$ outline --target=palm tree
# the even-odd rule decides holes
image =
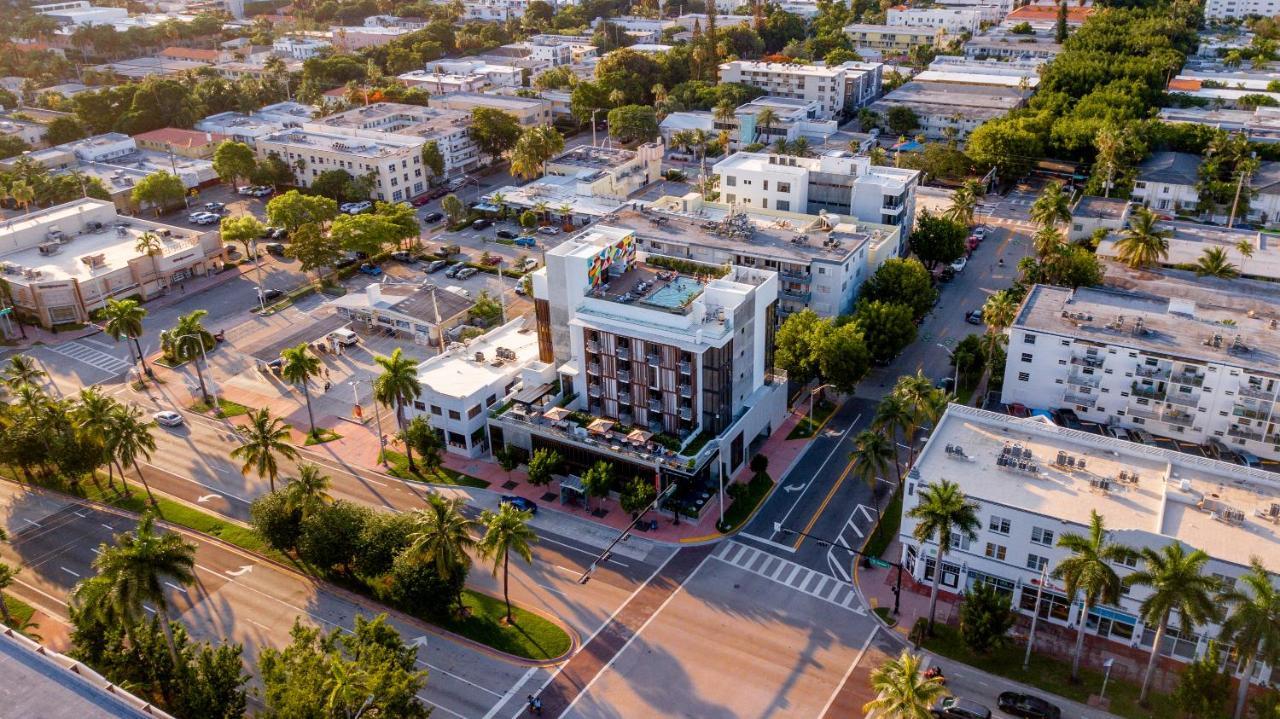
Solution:
[[[12,182],[7,193],[17,206],[22,207],[25,213],[29,213],[31,204],[35,201],[36,193],[34,188],[26,180],[18,179]]]
[[[507,611],[506,620],[508,624],[513,623],[509,593],[509,554],[514,552],[527,563],[532,561],[531,544],[537,541],[537,534],[528,526],[532,516],[531,512],[519,510],[511,504],[502,504],[497,512],[483,511],[480,522],[486,527],[485,533],[477,545],[480,555],[493,563],[493,576],[496,576],[501,564],[503,575],[503,590]]]
[[[671,134],[671,145],[683,152],[688,152],[692,142],[692,132],[687,130],[679,130]]]
[[[1063,237],[1059,230],[1053,226],[1046,226],[1040,228],[1032,238],[1033,246],[1037,256],[1042,259],[1046,258],[1056,251],[1063,243]]]
[[[951,204],[944,213],[945,218],[968,226],[973,223],[976,206],[981,187],[976,181],[967,180],[953,192]]]
[[[149,312],[135,299],[108,299],[102,312],[105,320],[103,328],[107,335],[117,342],[123,337],[133,341],[133,345],[130,350],[131,355],[136,354],[137,360],[141,365],[144,374],[150,374],[139,341],[143,333],[143,321]]]
[[[1176,610],[1180,619],[1180,632],[1189,633],[1193,627],[1216,617],[1218,610],[1213,598],[1220,588],[1220,583],[1203,569],[1209,555],[1198,549],[1188,552],[1180,542],[1175,542],[1158,551],[1144,547],[1140,554],[1144,562],[1143,568],[1124,578],[1124,586],[1148,586],[1152,592],[1140,604],[1140,613],[1147,626],[1156,626],[1156,631],[1152,649],[1144,676],[1139,702],[1145,706],[1171,613]]]
[[[1071,678],[1073,682],[1079,682],[1079,669],[1089,612],[1099,603],[1115,604],[1119,599],[1122,583],[1112,564],[1133,558],[1136,553],[1125,545],[1109,541],[1102,517],[1095,509],[1092,513],[1088,534],[1065,533],[1059,539],[1056,545],[1071,552],[1071,556],[1062,560],[1052,572],[1052,576],[1063,581],[1066,595],[1072,601],[1079,593],[1082,601],[1077,621],[1078,626]]]
[[[507,215],[508,207],[506,203],[506,197],[504,193],[500,192],[495,192],[488,197],[490,201],[494,206],[498,208],[497,214],[500,219],[505,219]]]
[[[153,280],[159,275],[159,270],[157,256],[161,255],[163,250],[163,244],[158,236],[150,232],[144,232],[137,238],[134,250],[151,258]],[[157,205],[157,213],[160,209]]]
[[[730,124],[735,120],[736,114],[736,107],[730,100],[724,100],[714,106],[712,111],[713,115],[713,121],[722,124]]]
[[[1238,268],[1228,261],[1227,251],[1221,247],[1210,247],[1205,249],[1202,255],[1196,262],[1195,271],[1198,276],[1231,279],[1239,276]]]
[[[332,503],[333,499],[328,493],[332,480],[321,471],[317,465],[309,463],[299,466],[299,476],[287,484],[284,490],[286,508],[291,512],[296,510],[303,519],[309,516],[325,505]]]
[[[249,413],[249,423],[240,430],[245,440],[244,444],[232,450],[230,456],[235,459],[244,461],[240,470],[246,477],[251,470],[261,477],[269,478],[271,492],[275,491],[274,481],[280,474],[277,456],[291,460],[297,457],[297,449],[288,442],[289,429],[282,419],[272,416],[266,407]]]
[[[908,406],[901,397],[891,394],[884,397],[877,406],[871,425],[872,429],[881,434],[886,434],[890,441],[897,445],[899,432],[905,433],[912,430],[913,422],[912,416]],[[895,445],[893,456],[897,475],[901,479],[902,471],[900,458]],[[906,441],[911,441],[911,437],[907,437]]]
[[[1122,231],[1122,238],[1116,242],[1116,249],[1121,260],[1131,268],[1138,269],[1155,264],[1162,259],[1168,259],[1169,239],[1173,234],[1170,229],[1157,229],[1158,218],[1150,209],[1143,207],[1136,210],[1130,221],[1129,227]]]
[[[920,428],[935,426],[946,406],[946,395],[934,387],[931,380],[919,369],[915,375],[906,375],[899,378],[892,392],[904,402],[910,417],[910,421],[904,432],[908,445],[908,464],[914,463],[915,447],[915,437]]]
[[[546,221],[549,210],[549,203],[544,200],[540,200],[535,202],[531,209],[538,218],[540,222]]]
[[[382,373],[374,380],[373,387],[374,399],[383,405],[394,409],[398,430],[403,431],[405,422],[404,407],[414,401],[421,393],[421,387],[417,373],[417,364],[410,358],[404,357],[400,348],[396,348],[390,356],[375,356],[375,361],[382,369]],[[411,473],[416,472],[410,443],[405,443],[408,468]]]
[[[773,124],[777,122],[778,118],[776,114],[772,108],[766,107],[756,114],[755,119],[758,130],[755,140],[757,142],[762,142],[761,137],[767,135]]]
[[[874,500],[877,484],[893,465],[900,471],[900,466],[897,462],[897,449],[893,440],[882,433],[872,430],[864,430],[855,437],[855,448],[849,456],[854,460],[853,473],[870,487]],[[873,500],[877,513],[876,533],[878,537],[880,530],[880,502]],[[902,479],[900,473],[897,478],[900,485]]]
[[[196,369],[203,401],[207,404],[211,402],[199,360],[206,348],[213,344],[212,336],[200,321],[208,314],[207,310],[200,309],[181,316],[173,328],[162,334],[161,338],[162,344],[167,346],[174,359],[180,362],[192,361]]]
[[[121,477],[124,484],[123,466],[132,466],[143,484],[151,504],[155,506],[157,502],[138,463],[140,457],[144,460],[150,460],[151,454],[156,448],[156,442],[151,430],[152,423],[143,419],[142,411],[135,406],[119,404],[113,414],[108,432],[108,445],[113,451],[122,468]]]
[[[1275,587],[1271,576],[1258,557],[1252,557],[1249,572],[1239,578],[1237,585],[1223,592],[1218,602],[1229,609],[1218,636],[1220,641],[1234,645],[1238,657],[1244,660],[1244,666],[1240,673],[1240,683],[1234,715],[1235,719],[1243,719],[1250,681],[1259,661],[1274,665],[1280,661],[1280,591]]]
[[[413,512],[413,523],[415,530],[409,536],[409,544],[405,551],[416,557],[434,564],[437,575],[445,579],[451,578],[455,571],[465,570],[471,561],[466,551],[476,544],[470,530],[474,523],[463,516],[461,509],[464,503],[460,498],[448,499],[437,494],[430,494],[427,499],[427,507]]]
[[[14,581],[21,570],[4,563],[0,563],[0,617],[2,617],[5,625],[11,628],[21,630],[25,627],[20,627],[16,625],[15,620],[3,598],[3,591],[9,587]]]
[[[309,381],[321,373],[321,360],[309,351],[308,343],[304,342],[296,346],[284,349],[281,353],[282,364],[281,369],[281,376],[287,381],[301,388],[303,392],[308,413],[309,427],[309,436],[317,437],[309,390]]]
[[[114,489],[113,476],[114,467],[113,462],[114,447],[108,441],[119,402],[112,397],[103,394],[94,387],[82,388],[75,406],[73,419],[76,429],[85,445],[96,447],[100,453],[99,464],[104,463],[108,466],[108,487]],[[96,472],[94,478],[96,483]]]
[[[925,677],[922,670],[924,665],[923,657],[904,649],[898,659],[890,659],[873,671],[871,677],[872,689],[877,693],[877,697],[863,706],[862,710],[865,715],[878,710],[877,716],[883,716],[889,719],[932,719],[931,710],[941,698],[948,694],[941,676]]]
[[[943,560],[950,548],[952,535],[958,533],[972,542],[976,537],[976,530],[981,526],[977,516],[978,505],[966,497],[957,484],[945,479],[931,483],[920,489],[918,502],[906,515],[918,521],[912,536],[923,545],[931,540],[937,541],[938,549],[933,572],[928,624],[928,632],[932,633]]]
[[[3,370],[3,382],[8,389],[15,390],[25,384],[38,389],[47,376],[46,372],[40,369],[32,358],[24,354],[17,354],[10,357],[7,365]]]
[[[1055,182],[1050,182],[1035,201],[1030,210],[1030,218],[1042,227],[1055,227],[1059,222],[1069,223],[1071,219],[1069,194],[1064,192],[1062,186]]]
[[[566,229],[572,229],[572,219],[573,205],[567,202],[560,205],[556,208],[557,213],[560,215],[562,227]]]
[[[885,166],[888,161],[888,154],[886,150],[878,145],[874,145],[868,152],[869,161],[872,166]]]
[[[1254,251],[1253,245],[1249,240],[1241,239],[1235,246],[1236,251],[1241,255],[1240,274],[1244,274],[1244,261],[1253,257]]]
[[[93,565],[108,594],[135,624],[142,618],[145,603],[151,603],[161,618],[160,624],[172,659],[176,665],[178,660],[168,613],[169,606],[163,589],[167,580],[182,586],[195,582],[194,566],[196,546],[175,533],[156,533],[154,523],[156,517],[149,511],[144,513],[134,531],[117,535],[115,547],[103,545]]]

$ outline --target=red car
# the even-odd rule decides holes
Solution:
[[[425,194],[415,198],[411,201],[411,205],[415,207],[420,207],[425,205],[429,203],[431,198]]]

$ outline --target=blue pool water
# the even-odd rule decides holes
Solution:
[[[702,291],[702,285],[694,279],[678,276],[667,284],[644,299],[644,303],[667,309],[679,309],[684,307]]]

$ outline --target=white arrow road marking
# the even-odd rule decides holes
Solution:
[[[198,503],[204,503],[210,501],[214,499],[222,499],[221,495],[215,494],[210,494],[206,495],[202,495],[196,499]]]
[[[238,577],[252,571],[253,567],[252,565],[244,565],[234,571],[224,570],[224,573],[232,577]]]
[[[785,491],[789,493],[798,491],[802,491],[807,485],[807,483],[803,483],[798,485],[785,485],[781,488]]]
[[[413,639],[410,643],[411,645],[423,648],[423,649],[427,648],[428,644],[428,636],[422,635]]]

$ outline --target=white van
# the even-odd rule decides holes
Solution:
[[[331,332],[327,337],[342,346],[351,346],[356,344],[360,341],[358,335],[348,328],[341,328]]]

